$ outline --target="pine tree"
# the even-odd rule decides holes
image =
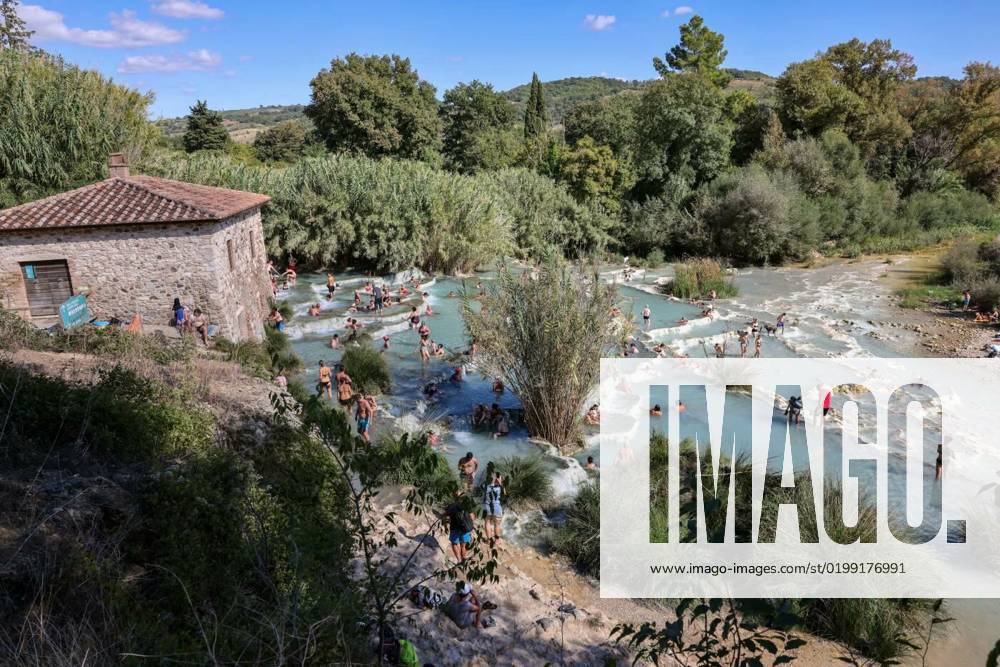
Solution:
[[[0,0],[0,49],[10,49],[18,51],[28,51],[33,50],[28,41],[34,31],[28,30],[25,23],[17,14],[16,9],[19,0]]]
[[[183,142],[186,152],[193,152],[199,150],[211,150],[225,148],[229,141],[229,135],[224,126],[222,117],[219,112],[209,109],[205,101],[197,101],[195,105],[190,108],[190,114],[187,118],[187,128],[183,137]]]
[[[524,119],[524,132],[526,138],[536,137],[543,134],[546,126],[546,112],[541,83],[537,73],[533,73]]]

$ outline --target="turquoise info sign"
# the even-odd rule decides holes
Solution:
[[[66,300],[59,308],[60,315],[63,327],[68,329],[87,322],[91,319],[85,296],[81,295],[75,295]]]

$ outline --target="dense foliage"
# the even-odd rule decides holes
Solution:
[[[374,157],[393,156],[404,158],[432,160],[438,149],[440,125],[434,87],[420,78],[408,59],[397,56],[363,56],[353,53],[342,59],[335,59],[310,82],[312,98],[305,111],[330,150],[352,152]]]
[[[516,130],[513,126],[515,115],[514,106],[495,91],[491,85],[475,80],[468,84],[460,83],[445,93],[441,106],[441,114],[443,121],[443,151],[446,167],[455,171],[466,173],[502,168],[514,164],[518,148]]]
[[[463,305],[462,314],[469,337],[477,341],[480,350],[476,362],[484,376],[500,378],[523,405],[525,423],[531,436],[544,439],[560,448],[573,449],[580,444],[582,407],[599,378],[599,360],[608,347],[616,342],[617,322],[608,319],[608,315],[617,297],[616,287],[601,282],[595,273],[582,274],[560,261],[550,259],[537,269],[516,275],[501,266],[496,287],[490,288],[482,299],[482,308],[476,309],[468,299]]]
[[[1000,230],[1000,67],[970,62],[962,80],[917,79],[914,59],[885,39],[844,41],[790,66],[776,81],[760,73],[725,70],[725,39],[696,15],[680,29],[680,42],[652,61],[659,80],[632,84],[591,77],[543,84],[536,74],[529,85],[502,95],[483,82],[459,83],[436,101],[434,87],[420,78],[408,59],[396,55],[339,57],[311,80],[312,98],[304,112],[315,126],[286,122],[259,134],[253,148],[227,141],[220,115],[198,102],[189,118],[184,148],[220,155],[159,154],[139,167],[165,176],[268,193],[273,199],[264,213],[270,253],[280,257],[293,253],[307,265],[345,264],[385,272],[415,265],[431,270],[467,272],[503,255],[538,258],[553,250],[571,258],[613,251],[637,258],[719,257],[736,265],[783,263],[818,253],[847,255],[912,249],[968,233]],[[18,202],[101,177],[106,154],[119,149],[141,157],[156,133],[142,119],[149,99],[46,56],[5,49],[0,58],[0,203]],[[52,132],[55,128],[76,127],[80,132]],[[563,133],[548,121],[563,119]]]
[[[382,271],[396,271],[416,265],[429,270],[467,271],[509,254],[538,256],[554,248],[572,254],[582,254],[602,248],[611,222],[606,216],[576,201],[566,189],[541,175],[522,169],[511,169],[470,177],[438,170],[419,162],[372,159],[340,155],[319,159],[307,158],[285,169],[246,166],[221,155],[198,154],[182,160],[169,153],[156,154],[143,165],[143,171],[171,178],[264,193],[273,197],[265,209],[264,221],[270,255],[280,257],[293,253],[300,261],[319,266],[346,263]]]
[[[124,152],[133,161],[148,150],[157,133],[146,119],[150,97],[113,83],[95,71],[80,69],[52,56],[0,47],[0,207],[92,182],[106,176],[108,155],[113,152]]]
[[[302,123],[294,121],[284,121],[268,128],[255,137],[253,145],[257,155],[261,160],[273,162],[291,162],[302,156],[306,148],[307,129]]]
[[[224,149],[229,141],[229,135],[224,125],[222,117],[218,112],[209,108],[206,102],[198,100],[190,109],[185,132],[182,139],[185,150],[189,153],[200,150],[217,150]]]

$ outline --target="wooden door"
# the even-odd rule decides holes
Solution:
[[[31,316],[35,317],[58,316],[60,305],[73,294],[68,266],[65,260],[54,261],[34,262],[22,264],[22,274],[25,284]]]

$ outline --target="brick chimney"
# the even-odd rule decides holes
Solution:
[[[124,154],[120,153],[114,153],[109,155],[108,161],[109,173],[109,178],[129,178],[129,168]]]

